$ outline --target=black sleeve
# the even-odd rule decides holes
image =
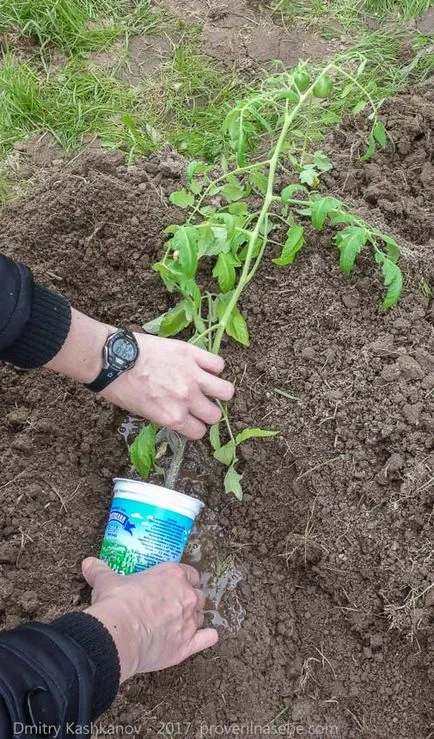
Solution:
[[[49,625],[34,623],[0,634],[0,738],[5,739],[27,736],[54,736],[58,739],[64,739],[77,733],[71,731],[71,727],[79,728],[79,735],[86,735],[82,728],[87,727],[111,705],[119,688],[120,669],[118,655],[111,635],[99,621],[86,613],[72,613],[58,619]],[[47,727],[53,727],[50,734]],[[35,727],[31,733],[29,727]]]
[[[51,360],[62,347],[69,331],[71,318],[71,310],[69,304],[63,297],[52,292],[34,281],[32,273],[25,265],[17,263],[0,253],[0,360],[6,361],[22,368],[30,369],[42,366]]]

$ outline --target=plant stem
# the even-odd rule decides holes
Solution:
[[[219,353],[220,348],[227,324],[233,311],[236,306],[243,291],[259,265],[250,274],[250,268],[257,239],[260,235],[261,228],[265,221],[274,198],[274,186],[277,168],[287,134],[294,119],[305,102],[313,93],[313,89],[317,82],[327,74],[335,66],[331,63],[321,73],[306,91],[289,114],[289,100],[286,101],[286,110],[284,122],[272,156],[265,164],[269,164],[269,169],[267,190],[264,200],[255,228],[251,234],[248,246],[247,253],[239,281],[227,306],[224,314],[219,323],[212,349],[213,353]],[[263,249],[265,248],[267,238],[265,234]]]
[[[179,436],[179,442],[170,464],[170,465],[165,476],[165,486],[170,489],[175,489],[176,484],[184,457],[187,443],[187,439],[183,436]]]

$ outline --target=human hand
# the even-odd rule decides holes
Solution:
[[[140,350],[139,357],[134,368],[124,373],[116,380],[109,385],[102,395],[105,399],[135,414],[145,418],[159,425],[170,428],[191,439],[200,439],[206,432],[206,424],[214,424],[220,420],[221,412],[211,398],[226,401],[232,398],[234,389],[231,383],[218,377],[224,368],[224,362],[222,358],[185,342],[142,334],[135,334]]]
[[[109,631],[117,647],[121,668],[121,683],[136,674],[161,670],[178,664],[194,654],[215,645],[218,640],[217,630],[210,628],[202,628],[204,619],[202,611],[205,603],[205,596],[199,588],[199,573],[188,565],[173,563],[161,564],[143,572],[128,576],[115,574],[104,562],[95,558],[87,558],[82,565],[83,576],[93,589],[91,606],[86,612],[98,619]]]

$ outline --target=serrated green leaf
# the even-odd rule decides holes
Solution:
[[[218,256],[217,261],[211,274],[217,279],[220,290],[224,293],[230,292],[234,286],[236,277],[236,273],[234,265],[234,261],[231,254],[220,253]]]
[[[365,152],[360,158],[361,161],[367,161],[372,158],[376,150],[376,142],[373,134],[371,133],[368,138],[368,146]]]
[[[387,142],[387,132],[383,123],[379,121],[375,124],[373,130],[373,134],[377,142],[384,148]]]
[[[318,173],[315,167],[311,165],[308,165],[303,168],[299,175],[300,182],[307,185],[312,186],[318,184],[319,179],[318,177]]]
[[[330,223],[333,226],[338,225],[344,223],[353,223],[355,219],[353,215],[344,211],[338,209],[337,211],[332,211],[328,214]]]
[[[298,192],[302,192],[306,193],[307,189],[301,185],[297,184],[292,184],[287,186],[281,191],[280,195],[282,202],[284,205],[288,204],[293,195]]]
[[[287,239],[283,247],[280,257],[272,260],[272,262],[278,266],[286,266],[293,263],[297,254],[301,249],[305,243],[304,238],[304,227],[297,225],[292,225],[289,230],[287,235]]]
[[[333,210],[341,208],[342,202],[331,196],[327,196],[314,201],[311,206],[311,213],[312,223],[315,229],[321,230],[329,213]]]
[[[386,246],[387,254],[388,257],[392,262],[397,263],[400,257],[401,250],[397,242],[391,237],[386,234],[381,233],[380,237]]]
[[[271,430],[266,430],[259,428],[248,428],[236,435],[236,444],[238,445],[250,439],[255,438],[263,438],[276,436],[280,432]]]
[[[363,111],[367,104],[365,100],[361,100],[353,107],[352,111],[352,115],[356,116],[357,115],[361,112]]]
[[[212,425],[209,432],[210,443],[214,451],[216,451],[221,448],[220,434],[219,425],[221,424],[217,423]]]
[[[244,129],[244,122],[240,110],[236,108],[228,113],[224,122],[224,132],[228,134],[229,136],[231,147],[236,154],[237,162],[238,166],[243,166],[246,161],[247,139]]]
[[[248,207],[246,203],[244,202],[238,202],[231,204],[228,206],[228,210],[230,214],[237,215],[247,215],[248,211]]]
[[[316,152],[313,156],[314,165],[319,171],[323,172],[330,171],[333,167],[333,165],[329,158],[321,152]]]
[[[220,193],[227,199],[228,203],[232,203],[239,200],[244,197],[246,193],[244,188],[238,183],[232,182],[234,183],[229,183],[222,187]]]
[[[193,226],[183,226],[174,234],[172,243],[174,252],[178,251],[178,263],[183,273],[189,278],[194,277],[197,269],[198,261],[198,232]]]
[[[349,273],[352,269],[358,254],[360,254],[368,239],[368,235],[364,228],[361,228],[357,226],[348,226],[339,234],[340,238],[338,243],[340,254],[339,262],[342,272]]]
[[[206,172],[208,167],[204,162],[198,160],[194,160],[189,163],[186,172],[187,181],[191,184],[193,180],[194,175],[197,173],[202,174]]]
[[[190,207],[194,205],[194,198],[192,193],[187,192],[186,188],[172,193],[169,197],[169,199],[172,204],[176,206],[184,209]]]
[[[151,320],[141,326],[146,333],[154,335],[158,335],[160,330],[161,324],[167,313],[163,313],[163,314],[156,318]]]
[[[244,346],[249,347],[250,345],[250,341],[249,334],[246,322],[238,308],[235,307],[230,317],[226,327],[226,333]]]
[[[154,464],[156,453],[156,426],[153,424],[149,424],[142,429],[135,439],[129,449],[130,460],[140,475],[145,479],[147,479]]]
[[[236,447],[233,441],[231,441],[224,445],[220,447],[214,451],[214,458],[218,460],[221,463],[227,466],[231,465],[235,458],[236,454]]]
[[[264,195],[266,194],[268,186],[268,177],[261,172],[253,172],[250,177],[250,182],[252,186]]]
[[[188,317],[186,310],[186,305],[184,299],[172,309],[166,313],[161,323],[160,328],[159,335],[165,338],[176,335],[190,324],[192,320],[192,317]]]
[[[234,495],[238,500],[242,501],[243,494],[241,484],[242,475],[239,474],[233,465],[231,465],[228,470],[225,476],[224,480],[224,484],[225,492]]]
[[[384,309],[390,309],[397,303],[401,295],[403,283],[403,277],[400,268],[393,262],[380,252],[376,252],[376,261],[381,263],[384,280],[384,284],[388,289],[382,305]]]

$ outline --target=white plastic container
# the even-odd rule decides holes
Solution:
[[[142,571],[162,562],[180,561],[196,518],[204,507],[204,502],[178,492],[152,484],[117,477],[114,481],[114,495],[100,556],[115,572],[126,575]]]

